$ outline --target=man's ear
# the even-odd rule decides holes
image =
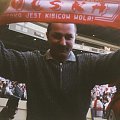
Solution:
[[[48,45],[49,43],[49,33],[47,31],[46,34]]]
[[[46,34],[47,39],[49,39],[49,36],[47,31]]]

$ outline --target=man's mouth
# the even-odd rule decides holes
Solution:
[[[62,52],[68,52],[70,50],[65,46],[57,46],[57,51]]]

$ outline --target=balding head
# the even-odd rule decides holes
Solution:
[[[72,23],[52,23],[48,25],[47,34],[48,41],[50,45],[50,52],[53,58],[59,61],[64,61],[68,58],[69,54],[72,49],[75,42],[76,30],[76,25]]]

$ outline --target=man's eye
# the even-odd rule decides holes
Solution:
[[[68,40],[74,39],[73,38],[73,36],[71,35],[65,35],[65,39]]]
[[[53,33],[53,37],[58,40],[62,39],[63,36],[65,39],[65,40],[69,40],[73,39],[73,35],[69,34],[65,34],[65,35],[59,33],[55,33],[54,35]]]
[[[63,36],[59,34],[55,34],[52,36],[56,39],[61,39],[62,37]]]

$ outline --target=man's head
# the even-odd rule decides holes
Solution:
[[[53,58],[57,60],[62,62],[66,60],[69,55],[69,54],[72,49],[75,42],[75,38],[77,29],[75,24],[71,23],[52,23],[48,25],[47,34],[48,41],[50,45],[50,52]]]

